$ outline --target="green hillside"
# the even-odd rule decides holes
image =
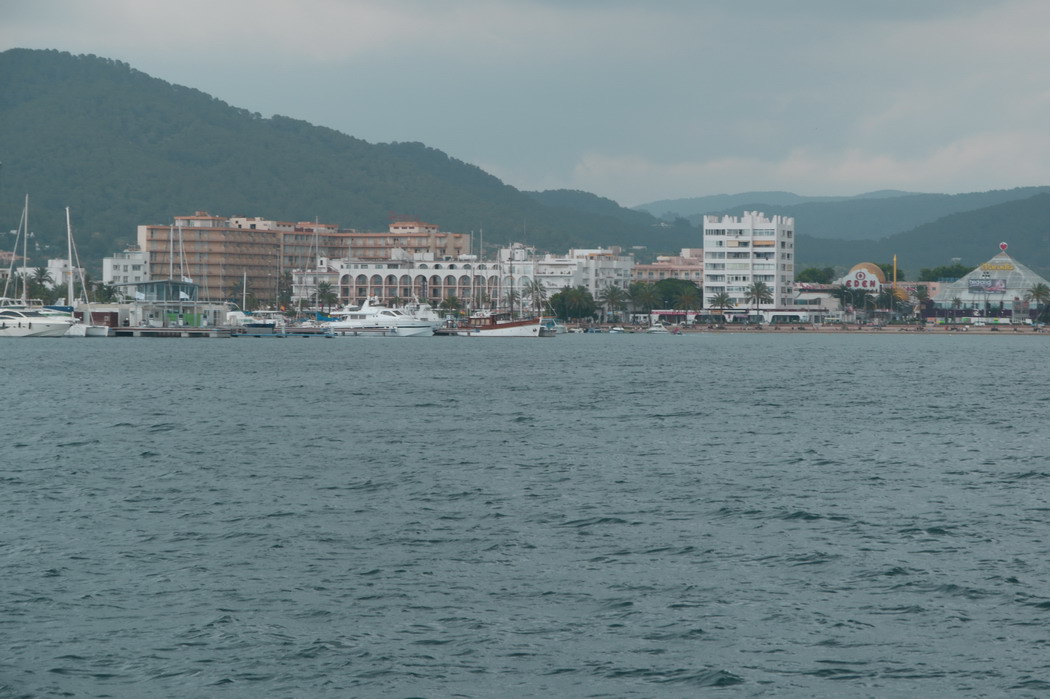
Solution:
[[[900,265],[913,279],[920,268],[947,265],[958,257],[964,265],[975,266],[986,261],[997,253],[999,242],[1007,242],[1012,256],[1045,277],[1050,277],[1050,192],[1022,199],[944,217],[911,230],[878,240],[852,241],[821,239],[805,234],[798,235],[797,248],[800,266],[850,266],[861,261],[888,262],[896,253]]]
[[[425,220],[455,233],[484,228],[487,245],[522,240],[550,251],[605,245],[649,245],[672,251],[684,245],[696,245],[694,228],[667,229],[649,215],[612,206],[578,206],[579,197],[520,192],[478,168],[419,143],[372,144],[330,129],[280,116],[266,117],[233,107],[204,93],[153,78],[119,61],[53,51],[15,49],[0,53],[0,228],[16,228],[25,192],[31,195],[31,226],[39,246],[33,265],[64,250],[64,206],[70,206],[82,256],[95,261],[134,240],[137,224],[167,224],[174,216],[204,209],[218,215],[254,215],[282,220],[327,222],[363,230],[385,230],[392,213]]]

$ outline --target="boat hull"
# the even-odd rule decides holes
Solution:
[[[503,323],[481,324],[454,328],[454,334],[462,336],[479,337],[554,337],[556,333],[555,329],[545,325],[540,325],[536,320],[526,321],[512,321]]]
[[[331,337],[426,337],[434,335],[434,327],[428,324],[422,325],[401,325],[393,327],[375,326],[337,326],[333,324],[328,329]]]
[[[60,337],[66,334],[71,324],[67,322],[34,321],[24,322],[0,321],[0,337]]]

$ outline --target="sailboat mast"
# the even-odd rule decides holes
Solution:
[[[72,238],[72,233],[70,215],[70,207],[65,207],[67,231],[67,305],[73,307],[74,291]]]
[[[25,226],[23,240],[23,262],[25,274],[23,274],[22,301],[23,305],[28,305],[28,284],[29,280],[28,253],[29,221],[29,196],[27,192],[25,196],[24,214]]]

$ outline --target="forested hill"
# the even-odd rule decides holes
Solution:
[[[645,245],[668,251],[695,244],[696,231],[681,221],[677,227],[660,226],[654,217],[613,205],[594,210],[576,205],[578,197],[548,205],[544,195],[521,192],[476,167],[419,143],[372,144],[330,129],[281,116],[267,117],[231,106],[200,91],[158,80],[119,61],[47,50],[12,49],[0,54],[0,228],[16,228],[25,192],[30,194],[31,228],[45,247],[32,259],[35,265],[64,248],[64,206],[70,206],[82,256],[95,260],[135,240],[135,225],[169,223],[173,217],[203,209],[219,215],[244,215],[296,221],[318,220],[363,230],[385,230],[392,212],[433,223],[450,232],[469,232],[484,227],[486,244],[521,240],[550,251],[602,245]]]
[[[819,239],[799,234],[797,244],[800,266],[849,266],[861,261],[888,262],[897,254],[899,264],[912,275],[922,268],[949,265],[958,257],[963,265],[974,266],[987,261],[999,251],[999,242],[1009,243],[1008,253],[1043,276],[1050,276],[1050,193],[1043,193],[1018,201],[1011,201],[973,211],[950,215],[908,231],[878,240],[855,241]]]

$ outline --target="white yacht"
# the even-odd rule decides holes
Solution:
[[[50,315],[37,310],[26,308],[4,307],[0,309],[0,337],[61,337],[69,330],[74,321],[73,317],[66,315]]]
[[[339,319],[325,324],[334,337],[369,336],[410,337],[431,336],[435,333],[432,321],[413,317],[398,309],[383,305],[375,297],[367,299],[359,308],[334,313]]]

